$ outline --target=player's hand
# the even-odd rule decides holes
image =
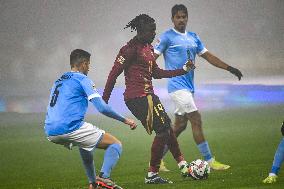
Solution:
[[[127,118],[126,118],[124,123],[130,126],[131,131],[132,130],[136,129],[137,125],[134,121],[134,120]]]
[[[191,60],[189,60],[184,64],[183,68],[186,72],[190,72],[188,71],[195,69],[195,66]]]
[[[242,79],[240,78],[244,76],[242,74],[241,71],[236,68],[229,66],[228,66],[227,70],[231,73],[238,77],[239,81],[240,80]]]

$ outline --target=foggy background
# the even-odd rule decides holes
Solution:
[[[195,32],[199,35],[206,48],[227,63],[240,69],[244,76],[242,81],[238,82],[236,77],[227,72],[213,67],[200,58],[196,60],[197,65],[195,83],[228,82],[243,84],[254,82],[264,84],[269,84],[274,81],[283,86],[284,79],[284,0],[189,0],[185,1],[163,0],[60,0],[0,0],[0,98],[17,96],[48,97],[51,84],[64,72],[70,70],[69,63],[69,56],[71,51],[76,48],[81,48],[90,52],[92,64],[89,74],[90,78],[94,80],[98,88],[103,88],[117,53],[122,46],[136,34],[128,29],[123,29],[127,23],[140,13],[147,13],[157,21],[157,37],[165,30],[172,27],[171,16],[171,9],[173,5],[182,3],[187,6],[189,15],[187,30]],[[154,86],[166,87],[166,79],[158,81],[154,80]],[[124,78],[122,74],[115,86],[123,86]],[[158,58],[158,64],[163,68],[163,57]]]

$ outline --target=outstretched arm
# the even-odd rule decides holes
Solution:
[[[196,68],[192,62],[193,61],[188,60],[184,65],[183,68],[174,70],[164,70],[158,67],[157,63],[155,61],[153,64],[153,78],[158,79],[165,78],[169,78],[181,75],[183,75],[189,72],[191,70]]]
[[[236,68],[230,66],[224,62],[214,55],[208,51],[207,51],[200,56],[202,57],[206,60],[211,64],[217,67],[228,71],[233,74],[237,77],[240,81],[242,76],[243,77],[242,73],[241,72],[241,71]]]
[[[102,98],[107,104],[110,97],[112,91],[116,82],[117,77],[122,73],[125,67],[126,66],[128,65],[132,57],[135,53],[134,54],[134,49],[127,46],[125,46],[121,48],[119,53],[117,56],[111,71],[110,72],[108,76],[107,82],[106,82]]]
[[[105,103],[103,99],[100,97],[96,97],[90,100],[98,111],[103,114],[111,118],[115,119],[124,123],[130,126],[131,129],[135,129],[137,126],[133,120],[128,118],[126,118],[113,110],[109,105]]]
[[[105,102],[108,103],[108,101],[112,92],[113,89],[116,82],[117,77],[122,73],[123,69],[123,65],[118,64],[120,63],[115,63],[110,72],[108,76],[107,82],[106,82],[104,90],[103,95],[102,97]]]
[[[121,115],[114,111],[113,111],[111,107],[105,103],[101,97],[98,97],[94,98],[90,100],[98,111],[103,114],[107,116],[122,122],[126,121],[125,120],[125,118]]]

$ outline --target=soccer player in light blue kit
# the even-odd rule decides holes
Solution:
[[[174,69],[181,68],[185,62],[189,59],[194,62],[197,54],[216,67],[226,70],[237,76],[240,81],[242,74],[239,70],[228,65],[207,50],[196,33],[186,31],[186,27],[188,19],[188,15],[187,8],[181,4],[179,5],[175,5],[172,9],[172,21],[174,25],[174,28],[169,29],[162,34],[154,50],[156,58],[163,54],[166,69]],[[201,116],[194,102],[193,93],[194,95],[194,69],[187,73],[187,74],[168,79],[168,91],[176,107],[175,114],[175,118],[174,131],[177,137],[186,129],[188,120],[190,121],[192,128],[193,136],[199,150],[212,169],[217,170],[224,170],[229,168],[230,166],[221,163],[215,160],[210,150],[208,143],[205,139],[202,129],[202,125]]]
[[[92,103],[100,113],[129,125],[131,129],[135,129],[136,125],[132,119],[126,118],[112,110],[110,106],[106,104],[97,91],[94,84],[87,76],[89,70],[90,60],[90,53],[80,49],[76,49],[70,53],[70,61],[71,71],[65,73],[57,80],[55,82],[51,90],[49,105],[48,105],[44,129],[48,140],[54,143],[62,145],[70,149],[74,146],[78,146],[83,163],[89,182],[89,189],[93,189],[97,187],[118,189],[121,188],[110,179],[110,174],[112,169],[116,164],[122,152],[122,145],[120,141],[110,134],[90,123],[84,122],[85,115],[88,105],[88,101],[92,102]],[[105,149],[104,159],[100,175],[96,178],[93,160],[93,152],[95,148]]]
[[[284,158],[284,139],[283,137],[279,144],[274,156],[274,160],[272,165],[271,170],[268,176],[268,177],[263,180],[263,183],[267,184],[271,184],[276,182],[278,177],[279,176],[277,176],[280,169],[282,162],[283,164]],[[284,120],[282,124],[281,131],[281,132],[284,137]]]

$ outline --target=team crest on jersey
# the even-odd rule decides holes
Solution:
[[[117,58],[117,62],[120,62],[118,63],[123,64],[125,60],[126,59],[122,56],[120,56]]]

